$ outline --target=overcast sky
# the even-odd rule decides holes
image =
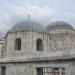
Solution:
[[[73,26],[75,27],[75,0],[0,0],[0,35],[2,35],[15,24],[21,21],[23,21],[27,19],[27,15],[31,15],[31,19],[36,21],[45,26],[51,22],[59,20],[65,21],[69,23]]]

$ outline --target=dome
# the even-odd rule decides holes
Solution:
[[[9,30],[9,32],[13,32],[20,31],[29,30],[41,32],[45,31],[44,27],[38,23],[34,21],[30,20],[31,21],[27,20],[29,21],[23,21],[19,23],[17,23],[17,24],[13,26],[11,30]]]
[[[49,30],[59,28],[67,28],[65,29],[69,28],[67,29],[73,29],[73,27],[71,25],[64,21],[56,21],[51,23],[46,27],[48,31]]]

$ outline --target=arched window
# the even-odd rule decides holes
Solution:
[[[15,41],[15,50],[21,50],[21,39],[19,38],[18,37]]]
[[[41,39],[37,39],[36,45],[37,47],[37,51],[42,51],[43,50],[43,46],[42,41]]]

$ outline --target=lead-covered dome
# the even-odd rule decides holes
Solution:
[[[45,28],[48,30],[50,30],[58,28],[67,28],[65,29],[69,28],[67,29],[73,29],[73,27],[68,23],[64,21],[56,21],[51,23]]]
[[[11,32],[15,32],[19,31],[30,30],[34,31],[41,32],[45,31],[44,27],[40,24],[36,22],[31,20],[26,20],[28,21],[23,21],[19,23],[17,23],[17,24],[13,26],[11,30],[8,31]]]

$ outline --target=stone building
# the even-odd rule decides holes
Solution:
[[[63,21],[59,21],[53,22],[49,24],[45,27],[44,27],[38,23],[34,21],[30,20],[28,20],[18,23],[11,28],[6,34],[5,37],[0,39],[0,75],[75,75],[75,29],[69,24]]]

